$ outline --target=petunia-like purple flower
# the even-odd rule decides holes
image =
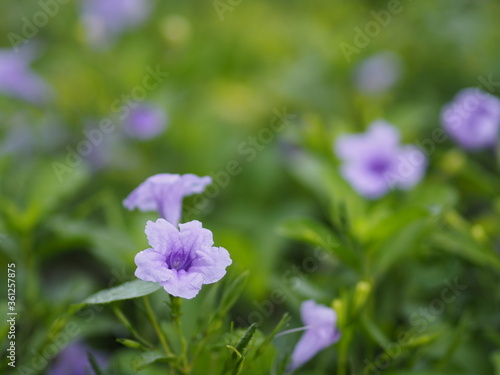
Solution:
[[[150,4],[148,0],[84,0],[82,7],[82,18],[88,42],[96,47],[106,47],[123,32],[139,25],[147,18],[150,13]]]
[[[301,317],[305,327],[306,331],[296,345],[292,354],[289,370],[293,370],[301,366],[307,362],[320,351],[337,342],[340,338],[340,333],[336,326],[337,320],[337,315],[334,309],[316,303],[312,300],[307,300],[302,303],[301,308]]]
[[[159,282],[170,295],[190,299],[197,295],[203,284],[210,284],[218,281],[226,274],[226,268],[232,263],[228,251],[221,247],[213,247],[213,240],[211,231],[203,228],[201,223],[195,220],[184,224],[180,224],[178,229],[164,219],[159,219],[155,222],[148,221],[145,231],[151,248],[140,252],[135,256],[136,269],[135,276],[146,281]]]
[[[477,88],[469,88],[462,90],[457,94],[452,102],[447,104],[443,109],[441,115],[442,124],[447,133],[461,146],[466,149],[473,150],[486,148],[494,146],[497,142],[500,129],[500,100],[496,97],[489,94]]]
[[[361,62],[361,63],[355,70],[354,82],[358,90],[368,95],[375,95],[383,92],[391,88],[399,79],[401,75],[402,67],[401,58],[393,52],[385,51],[386,52],[381,52]]]
[[[91,349],[86,345],[80,342],[76,342],[71,344],[61,351],[51,367],[48,370],[47,375],[93,375],[95,374],[88,359],[88,352],[92,353],[98,364],[101,368],[104,367],[107,362],[105,356],[101,353]]]
[[[212,179],[208,176],[200,177],[193,174],[177,175],[179,174],[158,174],[149,178],[135,189],[124,201],[124,206],[130,210],[137,208],[141,211],[158,211],[159,215],[175,226],[179,223],[182,211],[182,203],[183,197],[203,192],[206,186],[212,184]]]
[[[150,139],[155,137],[163,132],[167,125],[167,116],[164,110],[156,106],[149,104],[140,104],[131,110],[124,122],[124,131],[129,137],[144,140]]]
[[[0,93],[27,101],[32,103],[39,104],[46,102],[52,95],[51,89],[46,82],[30,69],[29,65],[33,58],[33,54],[28,50],[23,48],[17,52],[7,49],[0,49]]]
[[[412,145],[401,146],[399,131],[393,125],[381,120],[372,123],[366,133],[354,135],[346,135],[338,137],[334,148],[337,156],[345,162],[341,168],[341,174],[359,194],[371,199],[381,197],[393,188],[408,189],[417,184],[424,175],[427,163],[426,155],[417,147]]]

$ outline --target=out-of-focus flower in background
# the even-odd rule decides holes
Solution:
[[[474,150],[492,147],[496,144],[500,130],[500,100],[496,97],[489,94],[477,88],[468,88],[460,91],[455,97],[452,102],[444,106],[441,115],[442,124],[447,133],[462,147],[469,150]]]
[[[294,370],[307,362],[320,351],[337,342],[340,338],[340,333],[336,326],[337,320],[337,315],[334,309],[316,303],[312,300],[307,300],[302,303],[301,308],[301,316],[302,320],[305,325],[305,332],[294,348],[291,358],[290,370]]]
[[[138,26],[147,19],[151,11],[151,3],[147,0],[83,0],[81,14],[87,41],[95,47],[108,47],[121,33]]]
[[[357,89],[361,92],[368,95],[378,95],[392,88],[399,80],[402,74],[403,66],[400,56],[391,51],[383,51],[364,60],[355,68],[354,75],[354,83]]]
[[[0,93],[12,97],[24,100],[36,104],[41,104],[45,103],[51,99],[53,95],[52,89],[40,76],[31,70],[29,65],[34,58],[34,54],[32,50],[23,48],[16,52],[12,49],[0,49]]]
[[[178,297],[190,299],[197,295],[203,284],[210,284],[219,281],[226,273],[226,269],[232,262],[227,250],[221,247],[213,247],[212,231],[203,228],[201,223],[195,220],[184,224],[180,224],[178,229],[164,219],[159,219],[155,222],[149,221],[145,230],[149,243],[152,248],[142,251],[136,255],[135,260],[137,267],[135,274],[138,278],[146,281],[159,282],[169,294]]]
[[[131,109],[129,114],[124,120],[123,125],[123,129],[126,135],[132,138],[143,140],[154,138],[163,132],[166,128],[168,123],[168,119],[167,115],[163,109],[157,106],[148,103],[148,104],[142,103]]]
[[[69,345],[61,351],[47,372],[48,375],[94,375],[95,373],[91,366],[90,362],[88,359],[88,353],[91,353],[95,359],[99,367],[103,368],[106,364],[106,358],[102,353],[92,349],[83,343],[79,342],[76,342]]]
[[[409,189],[418,183],[422,178],[426,170],[427,160],[425,155],[418,147],[411,145],[400,146],[400,135],[398,129],[392,125],[382,120],[378,120],[372,123],[366,133],[353,135],[344,135],[337,138],[334,149],[338,157],[344,161],[341,167],[341,174],[359,194],[371,199],[381,197],[393,188]]]
[[[130,210],[137,208],[142,211],[157,211],[160,216],[175,226],[179,223],[182,212],[182,207],[183,197],[203,192],[207,186],[211,184],[212,180],[210,176],[201,177],[191,174],[180,175],[176,174],[158,174],[149,178],[135,189],[124,201],[124,206]]]

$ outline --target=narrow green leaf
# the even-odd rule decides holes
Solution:
[[[141,370],[151,364],[158,361],[167,362],[174,360],[176,358],[173,356],[166,356],[165,353],[158,351],[151,351],[140,354],[132,360],[131,366],[133,371],[137,372]]]
[[[456,230],[448,229],[450,230],[443,230],[434,234],[433,241],[439,248],[448,252],[454,255],[459,256],[477,265],[484,267],[490,267],[496,270],[500,270],[500,257],[492,249],[477,243],[469,233],[463,232]]]
[[[500,350],[496,350],[498,351],[493,352],[491,356],[491,360],[493,363],[493,364],[495,371],[495,375],[500,375]]]
[[[236,346],[236,350],[240,353],[244,353],[243,352],[247,347],[250,341],[255,333],[257,328],[257,324],[256,323],[252,323],[245,332],[244,334],[238,342]]]
[[[336,235],[333,231],[323,224],[311,219],[305,218],[300,218],[298,219],[292,219],[285,222],[280,226],[279,231],[288,238],[321,247],[329,252],[345,264],[357,270],[359,269],[360,261],[355,252],[353,252],[351,248],[345,245]]]
[[[134,340],[121,338],[117,338],[116,341],[121,344],[127,347],[135,349],[147,350],[147,348],[139,342]]]
[[[116,287],[100,291],[89,297],[80,303],[78,307],[88,304],[104,304],[116,301],[136,298],[148,295],[156,291],[162,287],[159,283],[147,282],[140,279],[128,282]]]
[[[424,239],[424,234],[429,227],[430,219],[425,219],[412,222],[376,249],[371,255],[374,263],[373,268],[376,272],[383,273],[402,258],[407,255],[413,250],[417,249],[420,242]]]
[[[245,271],[232,282],[225,290],[221,299],[219,310],[217,316],[220,318],[226,315],[229,310],[234,304],[237,300],[241,294],[245,286],[249,273],[248,271]]]
[[[87,351],[87,356],[95,375],[104,375],[104,373],[100,367],[95,357],[92,353],[88,352]]]
[[[273,330],[265,339],[256,349],[254,357],[258,357],[266,348],[273,339],[291,319],[290,315],[286,312]]]

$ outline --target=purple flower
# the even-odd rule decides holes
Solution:
[[[131,110],[124,122],[124,132],[130,137],[144,140],[153,138],[163,132],[167,125],[167,115],[161,108],[146,104],[140,104]]]
[[[365,134],[339,136],[335,143],[335,150],[338,157],[344,161],[341,170],[341,174],[359,194],[371,199],[381,197],[393,188],[409,189],[418,183],[424,175],[427,163],[425,155],[418,147],[410,145],[401,146],[399,132],[394,126],[382,120],[378,120],[372,123]]]
[[[175,226],[179,223],[182,211],[182,203],[183,197],[203,192],[206,186],[212,183],[211,176],[200,177],[193,174],[177,175],[179,174],[158,174],[149,178],[135,189],[124,201],[124,206],[130,210],[137,208],[141,211],[158,211],[159,215]]]
[[[471,150],[491,147],[496,144],[500,127],[500,100],[497,98],[479,89],[469,88],[461,91],[456,95],[453,101],[445,106],[442,111],[441,116],[442,125],[449,135],[463,148]]]
[[[368,95],[375,95],[390,89],[399,79],[401,75],[402,65],[400,57],[394,53],[386,51],[377,54],[361,62],[355,71],[354,83],[358,90]]]
[[[32,103],[39,104],[46,102],[52,95],[52,91],[45,81],[30,69],[29,65],[33,58],[32,53],[24,48],[17,52],[13,50],[4,49],[0,49],[0,93],[27,101]]]
[[[219,281],[226,273],[226,269],[232,262],[226,249],[219,247],[213,247],[213,240],[211,231],[203,228],[199,221],[193,221],[179,225],[180,230],[175,227],[164,219],[159,219],[155,222],[148,221],[145,231],[151,248],[140,252],[136,255],[135,260],[137,267],[135,274],[137,278],[147,281],[159,282],[170,295],[190,299],[197,295],[203,284],[210,284]]]
[[[306,326],[306,331],[296,345],[292,354],[291,361],[290,370],[293,370],[301,366],[308,361],[320,351],[337,342],[340,338],[340,332],[336,327],[337,315],[334,310],[323,305],[317,304],[312,300],[307,300],[302,303],[301,308],[301,317],[303,322]]]
[[[95,374],[88,359],[88,352],[92,353],[100,367],[104,367],[106,362],[104,355],[99,352],[94,351],[84,344],[76,341],[75,343],[71,344],[61,351],[51,367],[49,369],[47,375],[90,375]]]
[[[105,47],[115,40],[122,32],[135,27],[142,23],[148,16],[150,12],[150,3],[146,0],[84,0],[82,8],[82,16],[87,38],[90,43],[97,47]]]

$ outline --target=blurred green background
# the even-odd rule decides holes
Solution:
[[[465,154],[448,140],[431,153],[427,177],[414,192],[395,193],[371,203],[357,196],[337,175],[338,163],[332,151],[333,139],[342,132],[362,132],[371,121],[382,117],[400,128],[405,143],[424,141],[439,124],[440,109],[462,88],[481,86],[481,77],[500,77],[500,34],[498,30],[500,2],[489,0],[400,1],[398,11],[359,51],[346,58],[340,44],[356,45],[356,34],[392,3],[387,1],[242,1],[238,4],[227,1],[150,1],[153,10],[145,22],[120,34],[107,48],[95,48],[86,42],[80,2],[68,1],[26,45],[37,55],[30,67],[52,87],[56,95],[48,104],[36,106],[5,95],[0,96],[0,241],[2,270],[11,262],[18,264],[19,344],[19,363],[30,360],[30,350],[39,348],[52,322],[69,307],[95,291],[133,279],[135,253],[147,247],[143,224],[156,218],[156,213],[128,212],[120,202],[144,179],[158,173],[193,173],[218,178],[232,159],[238,161],[242,171],[233,177],[199,210],[187,211],[183,221],[198,219],[213,232],[216,245],[227,248],[234,262],[228,269],[228,281],[247,270],[251,273],[244,293],[231,312],[231,319],[247,318],[275,288],[284,292],[287,301],[277,305],[260,328],[267,333],[286,310],[293,314],[293,327],[300,325],[298,307],[302,300],[312,298],[327,304],[352,292],[360,280],[369,282],[373,289],[369,322],[357,323],[348,357],[349,374],[362,373],[365,358],[375,358],[384,339],[394,340],[398,331],[411,325],[407,317],[439,296],[444,281],[458,277],[469,289],[438,320],[439,325],[423,335],[422,342],[390,364],[391,374],[419,373],[500,374],[499,264],[498,258],[500,211],[498,163],[492,153]],[[323,257],[313,273],[304,272],[302,260],[315,255],[315,246],[286,239],[300,237],[300,230],[283,229],[284,221],[305,216],[335,229],[340,207],[347,207],[354,241],[366,250],[403,232],[401,241],[414,247],[381,273],[352,270],[334,256]],[[164,108],[169,117],[168,129],[156,138],[144,141],[124,137],[112,103],[140,85],[149,67],[169,73],[156,89],[147,92],[147,100]],[[355,84],[356,70],[363,61],[386,50],[400,57],[401,75],[393,86],[374,95],[363,92]],[[59,181],[53,162],[64,163],[70,149],[85,139],[83,129],[95,129],[104,118],[112,118],[116,128],[93,155],[100,161],[85,160]],[[41,9],[38,1],[0,2],[0,46],[11,48],[9,33],[21,34],[24,16],[30,19]],[[123,350],[114,341],[124,330],[107,309],[90,325],[82,324],[81,336],[108,354]],[[274,133],[270,143],[259,142],[254,158],[241,152],[241,144],[270,126],[275,110],[295,115],[282,132]],[[415,233],[398,226],[418,220],[404,213],[417,206],[435,207],[440,216],[426,223],[426,229]],[[329,349],[304,368],[302,374],[324,374],[337,366],[337,349]],[[205,286],[199,298],[185,302],[185,320],[194,322],[204,296],[215,286]],[[295,289],[285,274],[302,265]],[[291,350],[294,338],[275,342],[283,351]],[[463,234],[466,250],[449,240]],[[187,209],[195,206],[195,196],[185,200]]]

